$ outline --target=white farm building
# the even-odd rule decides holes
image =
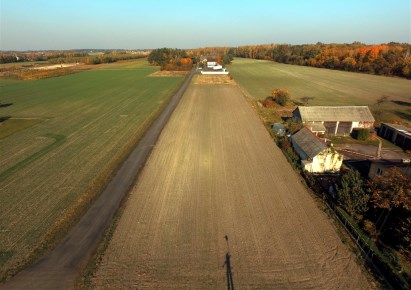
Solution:
[[[330,135],[336,135],[340,136],[349,135],[354,128],[373,128],[375,120],[367,106],[298,106],[293,112],[293,120],[302,122],[305,126],[309,127],[315,133],[321,133],[325,132]]]

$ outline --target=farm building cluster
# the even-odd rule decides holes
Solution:
[[[202,73],[200,74],[209,75],[228,75],[229,73],[227,69],[215,61],[206,59],[203,59],[202,64],[203,62],[203,66],[200,71]]]
[[[300,158],[301,162],[301,167],[311,173],[327,173],[338,172],[342,166],[344,157],[337,150],[329,140],[321,138],[323,136],[347,136],[352,135],[362,128],[372,132],[374,128],[375,119],[367,106],[299,106],[292,113],[292,117],[293,121],[302,123],[303,128],[289,137],[294,150]],[[411,129],[400,125],[386,123],[382,123],[378,131],[379,136],[388,140],[405,150],[411,150]],[[408,170],[409,166],[409,159],[393,159],[389,160],[379,158],[379,152],[375,157],[364,160],[366,164],[366,171],[363,175],[371,178],[375,176],[381,175],[384,170],[393,166]],[[286,131],[285,127],[279,123],[272,124],[272,131],[278,136],[284,136]]]

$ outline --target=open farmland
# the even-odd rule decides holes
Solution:
[[[11,105],[0,108],[0,114],[12,116],[0,126],[0,241],[0,276],[4,277],[8,271],[13,269],[30,259],[37,248],[61,235],[107,181],[126,154],[133,146],[170,97],[182,82],[182,77],[153,78],[147,76],[157,70],[147,65],[146,60],[138,60],[102,66],[100,69],[82,72],[62,77],[30,81],[20,81],[0,80],[1,91],[0,102]],[[1,134],[3,129],[7,129],[7,134]]]
[[[135,186],[130,193],[123,213],[106,252],[92,282],[95,289],[226,289],[226,270],[223,266],[228,248],[224,236],[228,236],[234,286],[239,289],[366,289],[371,288],[355,261],[355,257],[341,241],[331,221],[319,208],[288,163],[282,153],[275,145],[257,116],[235,85],[201,85],[191,84],[161,135]]]
[[[235,80],[239,83],[256,99],[264,99],[271,94],[271,90],[277,88],[288,89],[294,101],[301,102],[301,97],[313,97],[309,100],[308,105],[369,105],[374,112],[380,111],[379,115],[375,114],[378,121],[394,121],[401,120],[411,123],[411,81],[405,79],[339,71],[292,65],[282,64],[269,61],[236,58],[229,69]],[[388,100],[376,106],[377,100],[384,96],[388,96]]]

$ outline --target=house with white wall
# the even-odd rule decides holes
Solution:
[[[328,146],[326,143],[307,128],[303,127],[302,129],[290,137],[294,149],[301,159],[301,167],[311,173],[339,172],[339,171],[343,161],[343,156],[338,153],[332,146]]]

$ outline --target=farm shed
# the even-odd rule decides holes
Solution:
[[[370,168],[368,174],[368,178],[372,178],[376,176],[380,176],[387,170],[394,167],[397,167],[401,173],[409,177],[411,177],[411,160],[407,159],[393,160],[389,160],[382,159],[378,160],[370,160]]]
[[[364,178],[372,178],[383,175],[385,171],[394,167],[398,168],[401,173],[411,178],[411,159],[368,159],[366,160],[352,160],[344,161],[344,164],[353,169],[359,171]]]
[[[293,112],[293,120],[300,121],[305,125],[310,126],[314,126],[318,130],[321,124],[324,128],[329,135],[337,135],[342,136],[349,135],[354,128],[373,128],[375,120],[367,106],[298,106]],[[320,130],[315,132],[321,132]]]
[[[304,170],[306,170],[312,173],[337,172],[339,171],[342,164],[343,158],[333,147],[328,147],[326,143],[318,137],[306,127],[304,127],[299,131],[295,134],[291,136],[291,141],[294,149],[301,158],[301,164]]]
[[[272,124],[271,128],[273,132],[276,136],[285,136],[286,130],[285,126],[279,123],[275,123],[273,124]]]
[[[385,123],[381,123],[381,127],[378,131],[378,135],[390,141],[404,150],[411,150],[411,128],[396,124]]]

